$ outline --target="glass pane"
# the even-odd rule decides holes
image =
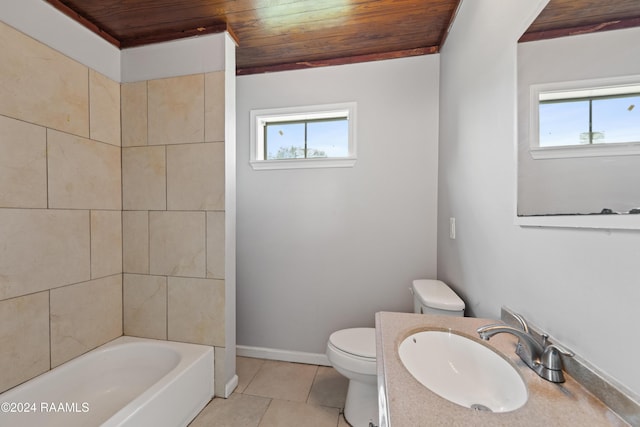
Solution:
[[[601,140],[595,141],[601,143],[611,143],[640,142],[640,95],[635,96],[630,96],[611,98],[597,99],[593,101],[592,110],[593,108],[593,130],[602,135]]]
[[[348,136],[348,122],[346,118],[341,120],[319,121],[309,122],[307,130],[307,157],[328,157],[332,158],[339,157],[349,157]]]
[[[265,156],[266,160],[282,159],[301,158],[305,157],[304,149],[305,145],[305,127],[304,123],[269,123],[265,125],[265,139],[266,143],[265,152]]]
[[[577,101],[542,103],[539,104],[539,143],[541,147],[571,145],[575,145],[589,143],[589,103],[587,99],[586,101]]]

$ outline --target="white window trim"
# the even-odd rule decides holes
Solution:
[[[530,147],[529,151],[532,158],[537,160],[542,159],[574,158],[612,156],[640,155],[640,142],[635,142],[610,144],[574,145],[567,146],[539,147],[539,102],[541,95],[547,99],[560,99],[568,92],[582,91],[579,95],[587,96],[606,93],[612,94],[626,91],[629,87],[640,86],[640,75],[567,82],[559,82],[530,85]]]
[[[357,159],[356,140],[356,102],[281,108],[250,110],[250,164],[254,170],[293,169],[318,168],[351,167],[355,165]],[[338,114],[346,114],[348,118],[348,125],[349,153],[347,157],[270,160],[264,160],[264,134],[261,130],[266,122],[297,120],[303,120],[311,118],[334,117]]]
[[[596,157],[615,156],[640,155],[640,143],[617,143],[615,144],[596,144],[568,146],[542,147],[530,147],[530,155],[535,159],[548,159],[571,158]]]
[[[640,214],[618,214],[616,215],[559,215],[537,216],[516,216],[515,224],[524,227],[561,228],[607,229],[610,230],[640,230]]]

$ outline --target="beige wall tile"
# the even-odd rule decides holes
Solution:
[[[121,209],[121,161],[120,148],[107,144],[52,130],[47,130],[49,204],[49,208],[96,209]]]
[[[121,145],[120,106],[120,84],[93,70],[89,70],[89,91],[90,113],[90,137],[91,139],[119,146]]]
[[[47,208],[46,145],[46,132],[45,128],[20,121],[0,116],[0,207]]]
[[[122,335],[122,274],[50,290],[51,326],[51,365],[54,367]]]
[[[225,296],[223,280],[168,277],[168,340],[219,346],[223,347],[225,343],[224,326],[224,300]]]
[[[98,278],[120,273],[122,273],[122,215],[121,211],[91,211],[91,278]]]
[[[0,273],[0,300],[78,282],[90,280],[90,258],[89,211],[77,211],[22,209],[0,209]]]
[[[122,147],[139,146],[143,146],[147,145],[147,81],[141,81],[143,82],[127,83],[121,85],[121,102],[122,132]]]
[[[123,193],[123,209],[128,210],[166,210],[166,174],[165,147],[134,147],[122,149]]]
[[[207,212],[207,277],[225,279],[225,212]]]
[[[124,274],[123,281],[124,323],[124,335],[167,340],[167,278],[163,276],[155,276]]]
[[[195,277],[205,277],[206,273],[205,248],[205,224],[206,220],[204,212],[149,212],[150,258],[150,274]]]
[[[149,216],[147,211],[122,211],[123,231],[123,272],[149,274],[149,235],[148,220]]]
[[[32,378],[48,370],[50,366],[49,351],[49,295],[47,291],[11,299],[0,301],[0,355],[0,393],[14,386]]]
[[[148,145],[204,142],[204,74],[193,75],[148,81]]]
[[[2,56],[0,63],[0,114],[86,137],[89,137],[88,76],[88,68],[0,22],[0,49]]]
[[[207,143],[203,144],[174,145],[167,147],[167,210],[224,210],[224,203],[225,178],[224,173],[224,143]]]
[[[216,141],[225,141],[225,71],[219,71],[205,74],[205,141],[209,142]]]

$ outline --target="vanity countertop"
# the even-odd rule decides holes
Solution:
[[[508,358],[517,366],[528,388],[529,397],[525,405],[515,411],[503,413],[489,413],[477,411],[457,405],[433,393],[414,379],[401,362],[397,350],[403,339],[415,332],[431,329],[450,329],[459,334],[479,341],[476,330],[480,326],[502,322],[489,319],[439,316],[405,313],[380,312],[376,314],[377,367],[378,383],[381,405],[386,406],[386,426],[382,422],[380,427],[453,426],[471,425],[476,426],[601,426],[629,426],[621,418],[565,373],[566,383],[554,384],[543,379],[525,365],[515,353],[517,338],[509,334],[499,334],[483,342]]]

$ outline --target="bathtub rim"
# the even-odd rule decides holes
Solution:
[[[185,426],[189,424],[214,396],[214,347],[206,345],[145,338],[122,335],[105,343],[7,390],[0,394],[0,400],[12,399],[15,394],[20,394],[37,385],[42,381],[47,381],[47,377],[58,377],[73,368],[74,363],[84,363],[88,359],[99,357],[100,353],[131,345],[144,344],[162,347],[168,347],[178,352],[181,356],[177,364],[139,394],[120,408],[100,425],[104,427],[110,427],[134,425],[137,418],[144,415],[143,408],[154,405],[154,399],[162,398],[167,401],[166,395],[171,386],[185,381],[185,375],[190,373],[193,378],[205,378],[207,382],[199,385],[202,390],[198,390],[202,395],[197,396],[197,401],[193,402],[178,426]],[[189,367],[200,371],[198,376],[189,371]],[[173,397],[179,400],[181,392]]]

